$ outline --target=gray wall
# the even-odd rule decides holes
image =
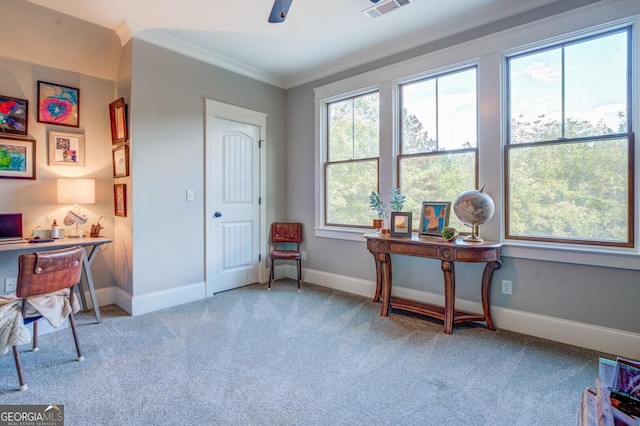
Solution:
[[[307,256],[306,268],[375,282],[374,262],[364,243],[316,237],[313,231],[315,214],[314,181],[314,118],[314,88],[385,66],[472,40],[567,10],[594,2],[593,1],[555,3],[521,15],[422,46],[407,52],[288,90],[287,95],[287,127],[288,155],[287,162],[290,175],[296,178],[289,185],[288,217],[304,222]],[[492,304],[496,306],[636,333],[640,332],[640,310],[637,305],[640,295],[640,271],[504,257],[502,269],[495,271],[491,296]],[[393,285],[442,295],[443,281],[439,262],[429,260],[394,256],[393,263]],[[466,300],[480,302],[477,283],[482,270],[482,265],[456,264],[458,286],[456,296]],[[501,295],[499,284],[503,278],[514,281],[513,296]],[[462,285],[466,282],[474,282],[472,286]]]
[[[204,281],[205,260],[204,255],[204,174],[205,98],[267,113],[267,223],[281,217],[285,212],[284,90],[227,71],[138,40],[133,40],[130,112],[131,116],[132,179],[131,205],[133,240],[133,294],[138,295]],[[186,203],[185,190],[195,189],[195,201]]]

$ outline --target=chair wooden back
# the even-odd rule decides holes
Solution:
[[[85,251],[80,245],[69,248],[20,255],[18,261],[19,267],[16,290],[17,297],[24,298],[49,293],[63,289],[72,287],[80,282]]]
[[[274,243],[295,243],[300,244],[302,241],[302,223],[297,223],[273,222],[271,228],[271,241]]]

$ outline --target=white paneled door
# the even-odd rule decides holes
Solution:
[[[206,268],[207,295],[259,282],[260,278],[260,201],[260,126],[249,123],[212,116],[207,116],[207,169]]]

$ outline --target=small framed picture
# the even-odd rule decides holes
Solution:
[[[41,81],[38,81],[38,106],[37,121],[45,123],[74,127],[79,127],[79,89]]]
[[[110,117],[112,144],[114,145],[127,142],[126,108],[124,99],[122,97],[109,104]]]
[[[85,143],[83,134],[70,133],[55,131],[49,131],[49,165],[66,166],[84,166],[85,162]]]
[[[36,179],[35,155],[36,145],[34,140],[28,140],[21,138],[0,137],[0,178],[21,179]]]
[[[433,235],[440,236],[443,228],[448,226],[449,222],[451,202],[430,202],[424,201],[422,205],[419,233],[421,235]]]
[[[407,237],[411,237],[412,233],[412,212],[391,212],[391,217],[390,230],[391,236]]]
[[[0,134],[7,135],[26,136],[28,133],[28,101],[21,99],[4,96],[0,95]]]
[[[126,184],[114,184],[114,210],[115,216],[126,217]]]
[[[129,176],[129,147],[126,145],[120,145],[112,150],[113,173],[113,177],[124,177]]]

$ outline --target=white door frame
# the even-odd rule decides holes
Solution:
[[[261,145],[259,151],[259,189],[261,201],[259,208],[259,251],[262,257],[259,267],[259,283],[264,282],[265,260],[268,253],[267,236],[268,228],[266,222],[266,202],[265,198],[266,190],[266,122],[267,114],[205,98],[206,129],[205,142],[205,158],[206,160],[209,140],[209,131],[212,127],[214,117],[259,126],[259,137]],[[215,207],[211,205],[212,197],[207,183],[211,181],[213,171],[208,168],[205,160],[205,284],[207,297],[211,296],[212,284],[208,282],[211,277],[207,277],[210,245],[213,237],[211,228],[208,224],[212,217],[208,217]]]

